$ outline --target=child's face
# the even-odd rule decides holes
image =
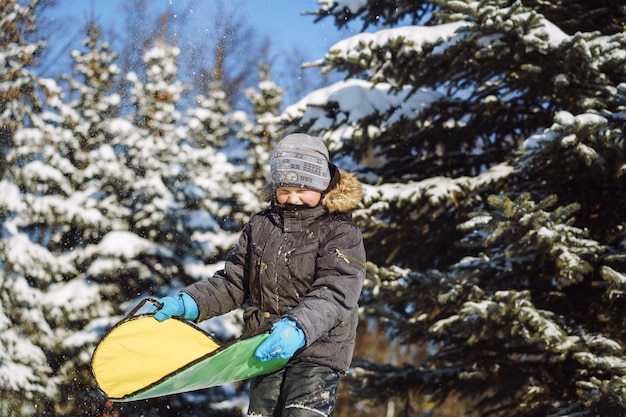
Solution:
[[[277,201],[281,204],[306,205],[312,207],[316,206],[321,201],[321,193],[317,191],[306,189],[287,187],[281,187],[276,190]]]

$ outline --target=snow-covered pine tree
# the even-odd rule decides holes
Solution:
[[[528,1],[328,1],[321,2],[320,17],[329,16],[339,26],[360,20],[367,31],[332,46],[322,62],[324,71],[345,71],[346,80],[314,92],[286,110],[283,119],[324,135],[336,156],[350,156],[366,182],[364,207],[355,216],[364,229],[370,264],[367,287],[363,297],[366,315],[386,326],[393,341],[428,345],[428,354],[405,366],[359,361],[353,376],[357,394],[382,403],[397,395],[419,392],[438,404],[459,393],[479,416],[602,416],[626,413],[625,339],[623,314],[626,265],[624,147],[625,11],[623,5],[608,1],[555,3]],[[420,408],[419,400],[408,406]]]
[[[194,143],[199,147],[220,150],[224,148],[228,137],[234,135],[234,127],[231,120],[226,116],[233,110],[228,101],[227,95],[219,81],[216,81],[210,84],[207,94],[203,95],[198,95],[195,99],[194,106],[188,109],[188,117],[187,124]]]
[[[111,136],[105,133],[104,121],[118,110],[119,97],[110,93],[117,71],[107,44],[99,45],[99,30],[90,24],[85,44],[88,50],[84,55],[77,51],[73,53],[76,64],[74,78],[68,79],[75,100],[70,102],[55,81],[30,75],[35,83],[35,94],[46,98],[39,106],[43,110],[36,118],[24,119],[25,125],[17,129],[6,161],[10,175],[6,181],[15,191],[4,195],[16,204],[21,203],[21,207],[8,215],[9,233],[3,233],[2,245],[6,250],[3,259],[3,271],[16,278],[8,282],[8,294],[13,296],[10,310],[15,328],[34,331],[39,326],[46,328],[24,340],[31,340],[44,350],[49,368],[49,381],[41,381],[39,389],[49,393],[45,399],[33,401],[28,392],[21,398],[35,404],[22,412],[26,415],[94,415],[102,399],[95,391],[89,369],[90,349],[106,327],[116,320],[115,314],[120,312],[119,300],[111,301],[119,291],[104,277],[95,272],[109,251],[122,251],[123,247],[103,238],[108,231],[120,229],[125,211],[120,209],[119,198],[115,185],[125,174],[111,147]],[[27,284],[19,285],[18,274],[23,274]],[[28,353],[33,359],[32,368],[36,369],[36,355]],[[125,265],[121,261],[114,270],[123,270]],[[6,373],[19,380],[21,373]],[[15,404],[9,412],[18,412],[19,407]],[[28,309],[29,315],[19,313]]]
[[[57,113],[58,122],[72,131],[74,149],[68,152],[70,160],[75,169],[71,178],[74,189],[67,200],[82,207],[83,216],[77,216],[70,222],[65,218],[67,230],[63,257],[76,269],[76,277],[71,281],[58,285],[47,297],[65,307],[56,309],[56,322],[63,323],[73,316],[80,317],[81,325],[65,326],[71,329],[64,337],[74,340],[81,355],[62,356],[60,361],[64,376],[59,383],[60,395],[54,400],[56,412],[67,415],[85,416],[101,414],[105,400],[95,388],[90,369],[90,353],[105,330],[118,320],[123,312],[123,281],[117,278],[132,276],[137,266],[135,255],[156,250],[148,242],[133,238],[129,231],[129,211],[124,203],[129,193],[128,183],[132,178],[132,172],[116,154],[114,130],[109,127],[117,123],[121,99],[115,88],[120,79],[116,53],[112,51],[108,42],[102,40],[99,26],[92,22],[86,25],[86,38],[82,41],[83,48],[70,52],[74,62],[71,75],[61,75],[69,92],[66,100],[57,100],[49,106]],[[79,283],[88,287],[93,297],[84,297]],[[63,345],[59,339],[57,345]]]
[[[214,216],[216,222],[223,230],[234,234],[216,240],[221,242],[217,256],[221,259],[235,244],[234,240],[252,212],[258,205],[258,197],[249,195],[242,183],[245,179],[245,170],[241,165],[248,153],[246,143],[241,143],[238,137],[238,132],[247,119],[247,115],[239,111],[235,111],[229,103],[227,94],[224,90],[221,82],[218,80],[211,83],[206,94],[197,96],[193,107],[189,108],[185,122],[188,127],[188,141],[193,144],[194,156],[197,160],[189,165],[188,169],[194,172],[198,182],[202,187],[204,195],[203,204],[210,204],[206,207]]]
[[[50,237],[45,230],[41,196],[47,193],[34,176],[46,177],[52,170],[42,169],[41,161],[46,152],[45,133],[37,130],[44,125],[43,104],[37,93],[37,79],[31,68],[44,46],[43,42],[30,40],[36,25],[38,1],[25,2],[5,1],[0,10],[0,50],[2,54],[0,65],[0,367],[0,416],[41,414],[52,405],[52,399],[59,395],[55,365],[50,363],[49,349],[53,343],[54,332],[48,321],[46,303],[43,296],[50,285],[61,279],[66,272],[73,272],[45,246]],[[30,149],[16,152],[30,138],[34,139]]]
[[[60,88],[54,80],[38,78],[32,70],[9,72],[7,82],[18,72],[22,77],[13,88],[13,104],[20,103],[22,107],[14,107],[6,121],[12,120],[15,124],[3,164],[6,169],[2,177],[3,227],[0,246],[3,282],[2,303],[8,320],[4,321],[13,330],[0,338],[7,346],[8,357],[1,361],[12,369],[2,373],[6,380],[6,412],[27,415],[76,414],[75,401],[83,403],[92,385],[88,370],[89,353],[83,348],[99,336],[92,329],[94,319],[112,312],[102,301],[100,288],[87,278],[75,261],[89,243],[98,238],[110,225],[107,218],[95,204],[93,183],[85,185],[85,172],[89,150],[72,129],[84,125],[80,113],[67,104]],[[3,11],[5,18],[23,18],[22,13],[27,13],[28,18],[16,24],[14,28],[28,28],[27,22],[35,21],[37,1],[27,6],[12,5]],[[30,65],[38,49],[31,45],[22,49],[17,43],[3,44],[3,50],[17,52],[20,59],[6,61],[14,71],[17,64]],[[19,362],[12,364],[11,358],[19,348]],[[13,41],[19,39],[18,32],[9,35]],[[38,96],[42,99],[33,106]],[[17,341],[14,334],[22,336]]]
[[[246,163],[253,187],[258,191],[264,187],[268,180],[268,174],[269,158],[273,148],[279,138],[279,127],[274,123],[281,110],[284,90],[272,80],[269,64],[262,64],[259,73],[260,82],[256,88],[250,88],[245,91],[246,98],[250,101],[253,109],[254,120],[243,127],[240,135],[247,141],[249,153]]]

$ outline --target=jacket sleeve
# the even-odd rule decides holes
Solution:
[[[198,305],[199,313],[198,322],[226,313],[240,307],[246,299],[248,289],[246,269],[246,263],[251,222],[249,222],[244,229],[240,236],[237,244],[226,257],[224,269],[217,272],[211,277],[203,279],[186,287],[182,291],[191,296]]]
[[[286,315],[294,319],[305,333],[307,347],[321,336],[336,326],[348,321],[353,312],[357,308],[365,276],[366,255],[360,230],[351,222],[342,222],[331,230],[322,245],[316,263],[316,278],[309,292],[298,305],[288,311]]]

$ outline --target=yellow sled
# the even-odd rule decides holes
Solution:
[[[222,346],[206,332],[189,322],[173,318],[160,322],[153,318],[153,314],[135,314],[146,301],[159,303],[152,299],[145,299],[129,313],[127,317],[115,325],[100,342],[93,353],[91,365],[93,374],[99,387],[109,400],[116,402],[125,402],[197,390],[242,380],[276,371],[287,363],[287,359],[277,359],[264,362],[259,361],[254,355],[255,350],[269,334],[263,333],[239,339]]]

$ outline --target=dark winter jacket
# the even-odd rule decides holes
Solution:
[[[365,253],[361,233],[352,221],[350,212],[361,199],[361,184],[352,173],[341,172],[340,180],[322,199],[321,204],[315,207],[279,205],[273,198],[270,208],[253,216],[245,227],[236,246],[227,257],[225,268],[212,276],[183,289],[198,303],[201,321],[244,306],[245,332],[251,333],[268,328],[282,317],[291,317],[300,325],[306,337],[306,346],[296,353],[291,361],[308,361],[332,367],[341,374],[347,370],[352,359],[358,318],[358,302],[365,274]]]

